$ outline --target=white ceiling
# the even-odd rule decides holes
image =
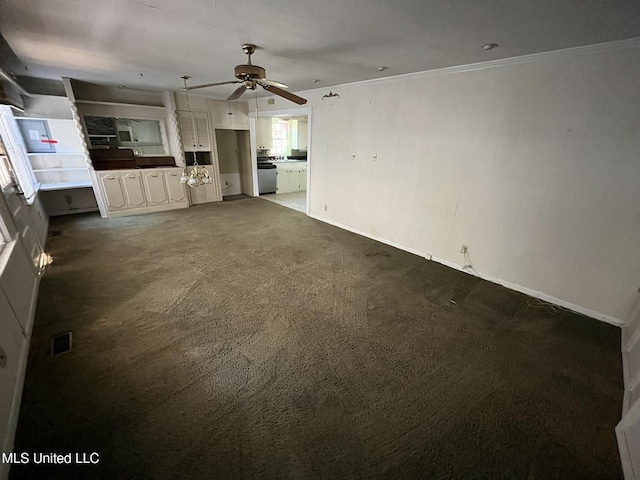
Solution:
[[[269,0],[0,0],[0,32],[26,67],[24,75],[52,79],[66,76],[91,82],[140,88],[177,90],[183,85],[179,75],[190,74],[192,84],[233,80],[233,66],[247,62],[240,45],[254,42],[259,48],[253,58],[254,63],[266,68],[268,78],[287,83],[293,92],[381,77],[630,38],[640,36],[640,0]],[[225,98],[235,89],[236,84],[207,89],[203,92],[215,98]],[[501,47],[484,52],[482,44],[496,41]],[[376,69],[380,66],[390,67],[382,73]]]

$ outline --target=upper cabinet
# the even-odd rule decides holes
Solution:
[[[257,149],[264,150],[270,150],[272,147],[272,123],[271,118],[258,118],[256,122],[256,145]]]
[[[248,102],[228,102],[209,100],[209,106],[212,116],[213,125],[215,129],[249,130]]]
[[[188,152],[197,151],[212,151],[211,145],[208,113],[199,111],[192,112],[186,111],[179,111],[180,124],[182,135],[183,150]]]

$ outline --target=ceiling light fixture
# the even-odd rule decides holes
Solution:
[[[491,50],[495,48],[501,46],[497,43],[488,43],[484,45],[483,46],[482,48],[486,51]]]
[[[204,184],[209,184],[213,182],[206,168],[198,166],[195,150],[193,153],[193,168],[190,173],[187,168],[186,156],[182,175],[180,178],[180,183],[189,185],[191,187],[197,187]],[[184,82],[184,89],[187,105],[187,109],[193,121],[193,115],[190,108],[189,98],[187,86],[187,80],[191,77],[187,75],[183,75],[182,78]]]

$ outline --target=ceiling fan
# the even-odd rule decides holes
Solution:
[[[256,46],[252,44],[243,44],[242,49],[248,56],[248,63],[235,66],[235,76],[238,80],[211,83],[187,87],[186,90],[191,90],[227,84],[242,84],[226,99],[229,101],[237,99],[247,90],[256,90],[258,84],[267,91],[276,95],[280,96],[297,104],[302,105],[308,101],[303,98],[282,89],[289,87],[281,82],[266,79],[266,72],[264,68],[260,66],[251,64],[251,55],[256,51]]]

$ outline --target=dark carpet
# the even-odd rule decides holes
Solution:
[[[47,248],[55,260],[42,280],[15,448],[16,452],[99,453],[99,464],[49,465],[14,465],[10,478],[157,479],[242,479],[443,478],[601,479],[622,477],[613,427],[620,418],[623,392],[619,328],[565,311],[530,307],[528,297],[312,219],[300,213],[261,199],[245,199],[149,215],[103,220],[94,214],[52,218]],[[73,332],[73,350],[60,356],[50,357],[51,336],[69,330]]]

